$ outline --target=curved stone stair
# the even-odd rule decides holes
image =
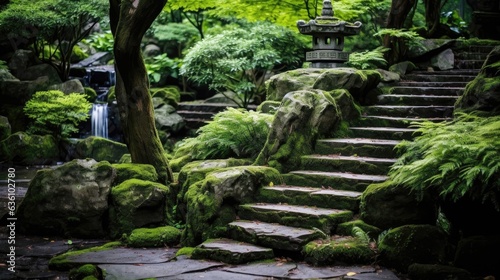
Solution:
[[[465,85],[476,76],[480,67],[478,60],[484,60],[485,55],[478,54],[469,61],[465,53],[461,54],[460,67],[447,71],[415,71],[403,77],[400,82],[385,89],[383,95],[379,96],[377,105],[363,107],[363,116],[358,120],[351,123],[349,138],[318,139],[313,154],[303,156],[300,170],[295,170],[283,175],[285,185],[265,186],[260,189],[256,199],[259,203],[239,205],[239,219],[229,224],[228,238],[245,246],[255,246],[257,252],[263,248],[273,248],[275,255],[297,252],[301,253],[304,245],[314,240],[337,234],[336,229],[338,225],[356,219],[358,213],[361,195],[369,184],[386,181],[388,171],[398,156],[395,146],[403,140],[410,140],[417,135],[412,123],[425,120],[438,122],[451,120],[455,101],[463,93]],[[207,241],[196,248],[204,257],[221,260],[218,255],[234,255],[233,261],[238,259],[238,250],[232,251],[229,246],[219,251],[205,249],[213,242],[221,242],[217,239]],[[259,260],[258,257],[244,258],[245,261]]]

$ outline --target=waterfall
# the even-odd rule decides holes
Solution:
[[[91,119],[91,134],[94,136],[98,136],[106,138],[108,138],[108,104],[106,103],[95,103],[92,108]]]

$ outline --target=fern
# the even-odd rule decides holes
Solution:
[[[449,198],[454,201],[466,196],[479,201],[491,201],[500,210],[498,196],[500,188],[500,116],[486,118],[462,113],[451,123],[441,123],[423,122],[417,126],[421,136],[416,137],[413,142],[405,141],[399,144],[396,148],[403,154],[391,168],[389,175],[394,182],[407,187],[421,195],[429,189],[437,191],[444,198]]]
[[[229,108],[215,115],[212,121],[197,130],[198,135],[194,138],[189,138],[182,141],[178,146],[175,153],[174,158],[180,158],[190,153],[192,159],[211,159],[235,157],[242,158],[255,158],[263,147],[266,141],[273,115],[250,111],[243,109]]]
[[[362,229],[360,227],[354,226],[352,229],[352,235],[360,240],[365,243],[368,244],[370,243],[370,238],[368,234]]]
[[[386,66],[387,62],[384,57],[384,53],[390,49],[382,47],[379,47],[371,51],[367,51],[351,53],[349,57],[349,62],[348,60],[345,64],[348,66],[363,70],[367,69],[371,69],[382,68]]]

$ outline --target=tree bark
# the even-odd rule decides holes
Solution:
[[[114,39],[114,50],[116,81],[115,90],[125,142],[131,155],[132,162],[150,164],[154,166],[162,181],[166,183],[173,181],[173,174],[170,168],[155,126],[154,112],[151,97],[149,91],[149,82],[140,47],[143,36],[166,4],[167,0],[110,0],[110,24]]]
[[[427,32],[427,37],[430,38],[439,37],[440,18],[441,4],[441,0],[424,0],[425,8],[425,13]]]
[[[392,0],[391,8],[388,16],[386,28],[395,29],[401,29],[405,27],[405,22],[409,13],[412,9],[414,5],[416,0]],[[406,46],[404,40],[396,38],[386,35],[382,40],[384,47],[391,49],[384,55],[389,65],[391,65],[400,61],[404,55]]]

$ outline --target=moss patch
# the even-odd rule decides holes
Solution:
[[[51,269],[63,271],[69,270],[73,268],[77,267],[82,264],[73,263],[68,260],[68,257],[81,255],[85,253],[103,251],[108,250],[122,246],[122,243],[118,241],[113,241],[115,242],[110,242],[105,244],[101,246],[84,249],[82,250],[70,251],[54,257],[50,259],[49,264],[49,268]]]
[[[172,246],[178,244],[180,240],[181,231],[175,227],[169,226],[163,226],[165,227],[151,228],[142,228],[133,230],[128,238],[127,243],[130,247],[153,247]]]
[[[158,182],[158,175],[155,169],[152,165],[147,164],[125,163],[118,164],[111,164],[117,171],[117,177],[114,182],[115,186],[129,179],[137,179],[155,182]]]
[[[95,265],[91,264],[86,264],[78,268],[72,269],[69,274],[69,278],[72,279],[78,280],[83,279],[98,279],[102,278],[101,272],[100,271]]]
[[[328,241],[317,240],[309,243],[305,246],[303,252],[305,255],[305,260],[313,265],[352,264],[368,264],[374,261],[375,256],[375,252],[371,250],[369,244],[353,237],[343,237]]]

